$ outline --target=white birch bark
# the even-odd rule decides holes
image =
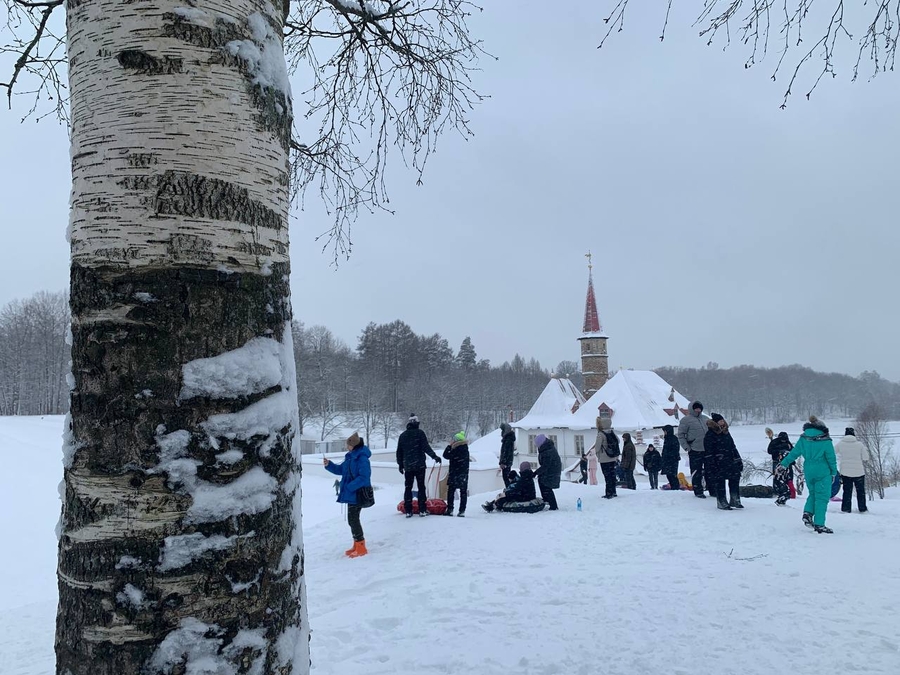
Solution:
[[[297,675],[308,672],[309,658],[300,523],[299,461],[290,448],[297,416],[288,277],[288,150],[292,114],[282,44],[282,4],[261,0],[115,2],[108,0],[72,0],[67,4],[73,183],[70,227],[72,332],[71,416],[64,451],[63,512],[60,525],[59,608],[56,641],[58,675],[149,675],[200,671],[226,675]],[[199,386],[206,363],[240,375],[213,388]],[[258,351],[262,376],[247,377]],[[247,349],[263,340],[281,352]],[[185,389],[185,372],[195,384]]]

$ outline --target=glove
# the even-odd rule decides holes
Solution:
[[[404,470],[403,467],[398,467],[398,469],[399,473],[404,474]]]
[[[442,462],[441,458],[436,458],[435,461],[437,464],[441,464]]]
[[[775,471],[775,475],[779,478],[783,478],[787,473],[787,468],[781,465],[778,465]]]

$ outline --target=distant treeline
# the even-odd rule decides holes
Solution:
[[[656,372],[685,396],[699,398],[708,410],[717,410],[733,421],[764,423],[785,423],[804,418],[811,414],[827,417],[854,418],[870,401],[880,404],[891,419],[900,418],[900,384],[888,381],[873,371],[866,371],[856,377],[838,373],[821,373],[800,365],[766,368],[747,365],[723,369],[713,362],[702,368],[687,368],[667,367],[657,368]]]
[[[350,411],[368,435],[382,428],[388,437],[409,412],[416,412],[428,425],[432,437],[443,438],[460,429],[484,435],[502,421],[524,415],[545,386],[551,373],[535,359],[516,355],[498,366],[478,357],[475,346],[467,336],[455,351],[441,334],[421,335],[400,320],[382,324],[371,323],[362,330],[354,347],[346,344],[325,327],[293,323],[295,357],[299,376],[298,395],[302,428],[312,417],[322,438]],[[900,384],[889,382],[872,371],[856,376],[820,373],[798,365],[775,368],[747,366],[723,369],[712,363],[701,369],[663,367],[656,371],[685,396],[702,399],[708,410],[719,410],[733,421],[790,422],[813,413],[828,417],[854,417],[868,402],[877,401],[893,419],[900,417]],[[0,415],[60,414],[67,411],[69,348],[66,343],[69,313],[65,294],[41,292],[26,300],[14,300],[0,310]],[[563,361],[551,372],[571,378],[578,388],[583,384],[577,361]]]

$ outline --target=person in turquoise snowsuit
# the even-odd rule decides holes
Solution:
[[[811,416],[808,423],[804,424],[802,434],[794,447],[779,464],[785,469],[800,457],[805,458],[803,467],[809,493],[804,508],[803,520],[806,525],[821,533],[832,533],[825,525],[827,508],[831,495],[831,487],[834,476],[838,473],[834,447],[826,426],[815,417]]]

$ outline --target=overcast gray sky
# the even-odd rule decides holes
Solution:
[[[596,49],[605,27],[597,3],[484,1],[486,11],[471,24],[499,61],[484,60],[478,88],[492,97],[472,113],[473,140],[446,136],[428,167],[423,187],[401,168],[390,171],[391,204],[397,215],[362,216],[353,229],[353,257],[335,270],[313,237],[328,227],[328,217],[317,207],[296,213],[292,223],[293,297],[296,316],[308,324],[325,324],[352,346],[365,323],[403,319],[419,333],[441,332],[455,348],[469,334],[480,357],[499,363],[518,352],[552,368],[562,359],[577,359],[587,273],[584,252],[595,252],[595,285],[613,367],[698,366],[714,360],[724,367],[746,363],[766,366],[799,363],[821,370],[857,373],[870,368],[900,380],[900,365],[893,352],[899,322],[889,297],[900,281],[900,230],[893,221],[900,86],[892,73],[851,84],[849,68],[824,82],[808,102],[800,85],[786,110],[779,110],[784,82],[770,82],[774,59],[745,71],[746,50],[707,48],[691,24],[697,0],[676,1],[666,42],[658,41],[664,3],[636,3],[626,30],[600,51]],[[68,143],[66,133],[51,120],[18,124],[25,104],[0,115],[3,161],[0,201],[4,234],[0,270],[0,304],[42,289],[63,289],[67,280]]]

